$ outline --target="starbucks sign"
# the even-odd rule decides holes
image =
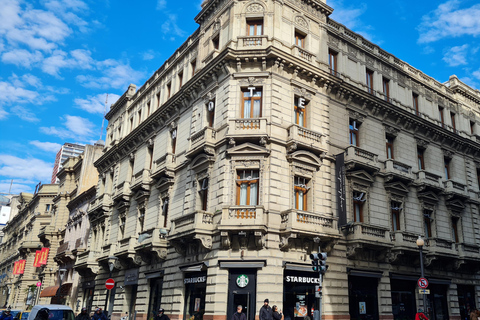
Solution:
[[[249,279],[247,275],[243,274],[242,274],[238,276],[236,280],[236,283],[238,287],[243,288],[247,286],[249,282]]]

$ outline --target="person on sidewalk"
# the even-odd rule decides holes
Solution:
[[[247,320],[245,313],[242,312],[243,308],[243,306],[242,305],[238,305],[237,308],[237,312],[234,313],[232,317],[232,320]]]
[[[264,305],[261,308],[259,312],[259,320],[273,320],[273,313],[272,309],[269,305],[269,299],[265,299],[264,301]]]
[[[159,308],[158,312],[154,319],[155,320],[170,320],[168,316],[164,314],[164,310],[163,308]]]

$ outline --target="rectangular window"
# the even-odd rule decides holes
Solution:
[[[192,77],[195,75],[196,71],[196,59],[192,61],[191,64],[192,73]]]
[[[237,187],[237,205],[247,205],[251,206],[258,205],[259,179],[259,170],[238,170],[236,183]]]
[[[421,170],[425,170],[424,155],[424,149],[420,148],[417,148],[417,153],[418,165],[418,169]]]
[[[156,95],[156,108],[158,109],[160,106],[160,93],[159,91]]]
[[[296,31],[295,34],[295,45],[302,48],[305,48],[305,35],[302,34]]]
[[[480,190],[480,168],[477,168],[476,170],[477,178],[478,187]]]
[[[366,81],[367,89],[368,93],[372,94],[374,93],[373,88],[373,78],[374,72],[372,70],[366,69]]]
[[[458,225],[459,218],[455,217],[452,217],[451,222],[452,220],[452,237],[455,242],[455,243],[459,243]]]
[[[401,230],[400,229],[400,214],[402,209],[401,207],[401,203],[394,201],[392,201],[391,204],[392,225],[392,230],[395,231]]]
[[[148,169],[151,170],[153,165],[153,145],[147,148],[148,164]]]
[[[308,103],[304,98],[300,97],[295,97],[294,100],[295,123],[296,124],[302,127],[306,127],[306,108]]]
[[[214,51],[215,50],[219,50],[219,36],[216,36],[216,37],[212,39],[212,43]]]
[[[338,72],[337,65],[337,56],[338,56],[337,52],[333,51],[334,50],[329,50],[329,63],[330,71],[332,75],[337,75],[337,70]]]
[[[295,205],[295,209],[305,211],[307,211],[307,197],[308,191],[311,187],[308,187],[308,179],[301,177],[294,177],[294,193]]]
[[[414,93],[412,93],[413,107],[414,110],[416,115],[418,116],[419,114],[419,108],[418,95]]]
[[[174,155],[176,153],[176,149],[177,135],[177,128],[176,128],[171,131],[171,151]]]
[[[46,204],[46,212],[49,212],[50,210],[50,204]]]
[[[390,136],[387,136],[386,139],[386,151],[387,159],[394,159],[394,138]]]
[[[140,124],[142,120],[142,112],[141,108],[138,112],[138,124]]]
[[[349,132],[350,140],[350,145],[357,146],[358,148],[359,144],[359,127],[360,125],[356,120],[350,119],[349,125],[349,129],[350,133]]]
[[[456,126],[455,117],[455,113],[451,112],[450,114],[452,129],[453,127],[453,132],[456,133]]]
[[[444,108],[440,106],[438,107],[439,115],[439,120],[441,124],[442,128],[443,128],[445,124],[444,117]]]
[[[382,81],[383,85],[383,92],[385,101],[389,101],[390,96],[389,87],[389,79],[385,78],[384,77]]]
[[[424,210],[424,228],[425,238],[427,239],[432,238],[432,233],[431,222],[432,212],[429,210]]]
[[[164,216],[164,222],[163,227],[165,228],[167,227],[168,219],[169,200],[169,198],[168,197],[163,199],[162,212]]]
[[[242,96],[242,110],[241,110],[243,118],[257,118],[262,116],[261,112],[262,110],[262,89],[260,88],[258,89],[254,87],[250,87],[242,90],[243,95]]]
[[[208,178],[203,178],[199,183],[200,187],[200,191],[199,192],[200,198],[201,210],[206,211],[207,211],[207,206],[208,192],[208,188],[209,182]]]
[[[171,94],[171,83],[168,83],[167,86],[167,99],[170,98]]]
[[[363,222],[363,205],[366,201],[365,197],[365,193],[356,191],[354,191],[353,194],[353,205],[354,221],[357,222]]]
[[[450,159],[446,158],[444,158],[444,169],[445,179],[448,180],[451,178],[450,171]]]
[[[214,125],[215,111],[215,101],[209,101],[209,102],[207,105],[208,126],[211,127],[215,126]]]
[[[149,101],[147,104],[147,118],[150,114],[151,108],[150,106],[151,102]]]
[[[475,123],[474,121],[470,121],[470,128],[471,134],[472,136],[475,132]]]
[[[247,35],[250,36],[259,36],[263,35],[263,20],[259,19],[257,20],[248,20],[247,23]]]
[[[134,122],[133,115],[130,119],[130,131],[133,130],[134,125],[133,124],[133,120]]]
[[[183,72],[181,72],[178,74],[179,88],[180,89],[182,87],[183,83]]]

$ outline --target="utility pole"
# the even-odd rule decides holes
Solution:
[[[313,271],[319,272],[319,283],[316,287],[315,294],[317,306],[313,313],[313,320],[321,320],[322,314],[322,296],[323,276],[326,272],[328,268],[326,264],[327,256],[327,252],[321,252],[321,248],[319,245],[318,250],[319,253],[313,253],[309,255],[312,261],[312,267]],[[314,240],[316,242],[320,242]]]

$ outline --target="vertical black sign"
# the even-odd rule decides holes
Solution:
[[[335,180],[336,178],[336,197],[338,217],[338,226],[339,228],[343,226],[347,223],[346,214],[346,205],[345,176],[344,153],[339,153],[341,154],[336,155]]]

